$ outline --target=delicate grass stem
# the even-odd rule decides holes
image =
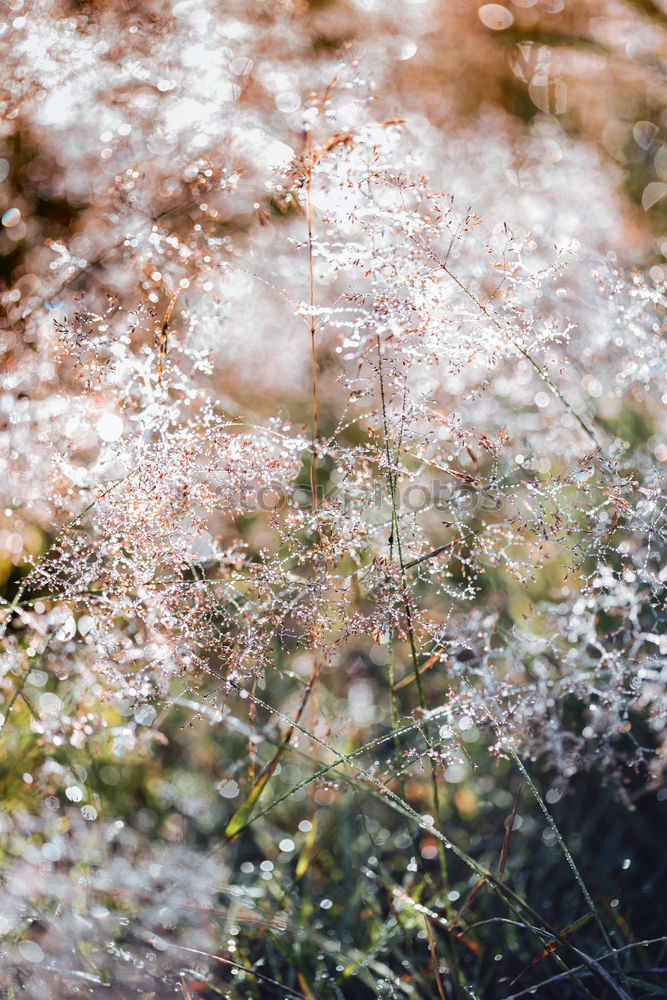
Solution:
[[[312,141],[310,132],[308,132],[308,163],[306,169],[306,208],[308,239],[309,295],[309,321],[311,353],[312,401],[312,446],[311,487],[315,517],[317,517],[318,499],[318,410],[315,300],[314,259],[313,231],[312,192],[312,183],[315,160],[312,153]]]
[[[398,450],[393,464],[391,456],[383,365],[382,344],[379,334],[376,339],[384,442],[389,486],[392,510],[392,526],[390,538],[390,562],[393,554],[393,545],[395,541],[399,564],[405,616],[411,656],[419,704],[421,711],[426,713],[426,704],[419,665],[414,632],[412,613],[408,592],[408,583],[405,563],[403,557],[397,498],[397,471],[400,455]],[[438,854],[446,912],[449,920],[453,915],[453,908],[449,895],[449,877],[444,845],[438,842]],[[441,809],[435,762],[429,757],[431,783],[435,820],[438,825],[441,821]],[[455,945],[452,941],[451,955],[454,972],[455,990],[457,994],[464,983],[459,964]],[[397,716],[396,701],[392,670],[389,677],[390,695],[392,702],[392,717]],[[427,743],[431,747],[433,742],[429,722],[423,727]]]

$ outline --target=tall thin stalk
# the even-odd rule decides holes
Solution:
[[[308,132],[308,156],[305,185],[306,189],[306,209],[308,240],[309,288],[309,321],[311,353],[312,401],[312,445],[311,488],[313,500],[313,509],[317,517],[318,503],[318,455],[317,451],[318,431],[317,365],[316,345],[315,288],[314,273],[312,187],[314,160],[312,153],[312,141],[310,132]]]
[[[400,456],[397,450],[396,459],[392,462],[387,412],[386,397],[381,339],[378,333],[376,339],[383,431],[388,480],[392,510],[390,541],[390,561],[393,554],[393,546],[395,542],[399,565],[407,632],[420,710],[426,714],[426,703],[419,666],[413,623],[412,610],[408,596],[408,582],[402,547],[398,508],[396,467]],[[439,862],[443,887],[445,910],[450,922],[454,912],[449,896],[449,875],[443,841],[438,840]],[[441,807],[435,762],[429,757],[432,794],[436,825],[440,825]],[[463,985],[455,944],[451,941],[451,956],[455,979],[457,993]],[[390,657],[391,668],[389,677],[392,703],[392,719],[398,719],[393,670],[393,658]],[[433,745],[430,725],[427,720],[424,725],[424,734],[429,748]]]

